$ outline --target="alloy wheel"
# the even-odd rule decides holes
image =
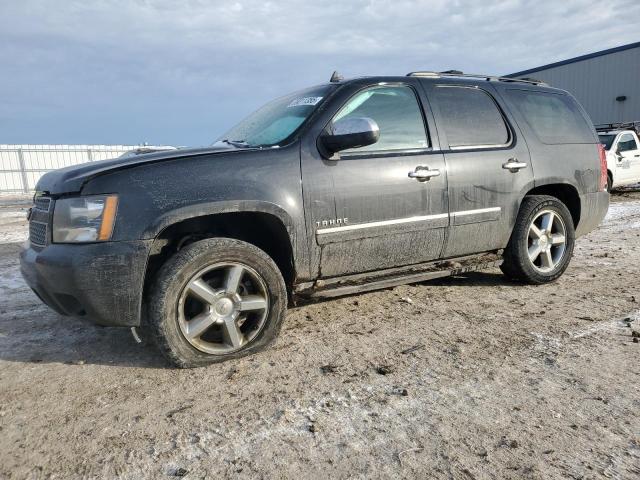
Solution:
[[[251,267],[235,262],[216,263],[199,271],[187,282],[178,300],[178,323],[183,336],[195,348],[203,352],[216,355],[232,353],[245,347],[256,338],[264,326],[269,313],[269,297],[266,285],[261,276]]]
[[[528,235],[528,257],[535,269],[543,273],[548,273],[554,270],[563,258],[566,251],[566,230],[564,222],[560,215],[556,212],[551,210],[542,210],[536,216],[530,224]]]

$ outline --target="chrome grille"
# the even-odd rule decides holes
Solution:
[[[51,202],[51,198],[40,196],[35,198],[34,206],[36,209],[48,212],[50,207]]]
[[[52,199],[46,196],[38,195],[34,199],[34,205],[31,211],[29,226],[29,237],[31,244],[39,246],[46,246],[48,239],[48,226],[50,222],[50,217],[52,208]]]
[[[46,245],[47,237],[47,224],[39,222],[31,221],[29,224],[29,238],[31,243],[36,245],[40,245],[42,246]]]

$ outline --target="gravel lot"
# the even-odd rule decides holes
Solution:
[[[302,307],[290,311],[278,344],[265,353],[216,366],[192,370],[170,370],[151,348],[136,344],[128,330],[102,328],[56,315],[41,304],[19,275],[17,255],[26,233],[23,206],[4,200],[0,209],[0,478],[207,478],[236,476],[250,478],[378,478],[399,477],[474,479],[497,478],[640,478],[640,344],[632,336],[640,334],[640,191],[614,195],[608,217],[600,229],[579,240],[570,269],[556,284],[537,287],[510,284],[495,270],[441,281],[401,287]]]

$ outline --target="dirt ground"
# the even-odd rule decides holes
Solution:
[[[277,345],[264,353],[208,368],[171,370],[151,348],[136,344],[129,330],[102,328],[56,315],[38,301],[19,276],[17,255],[26,233],[23,205],[0,206],[0,478],[190,478],[426,478],[445,479],[532,478],[640,478],[640,344],[632,336],[640,330],[640,191],[614,195],[609,214],[601,228],[578,241],[571,267],[556,284],[534,287],[509,283],[495,270],[446,280],[401,287],[306,306],[290,311]]]

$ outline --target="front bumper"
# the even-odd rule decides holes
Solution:
[[[609,193],[605,191],[601,192],[589,193],[580,196],[581,204],[581,209],[580,220],[576,230],[576,236],[582,236],[597,228],[603,220],[607,213],[609,207],[610,197]]]
[[[20,254],[21,272],[25,280],[42,301],[57,312],[64,315],[84,317],[96,324],[108,326],[136,326],[140,325],[143,286],[146,264],[152,240],[82,244],[51,244],[42,248],[34,247],[28,241]]]

